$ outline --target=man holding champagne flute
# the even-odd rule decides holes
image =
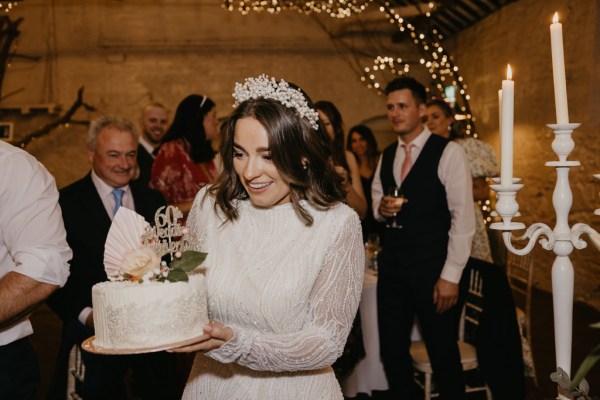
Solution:
[[[416,315],[428,351],[441,399],[465,399],[465,385],[457,342],[460,311],[457,306],[459,291],[458,284],[469,256],[475,224],[472,202],[472,182],[468,162],[460,145],[431,133],[421,122],[426,112],[426,92],[424,86],[413,78],[401,77],[393,80],[386,86],[387,102],[387,116],[393,130],[398,136],[398,141],[384,150],[376,170],[372,187],[373,208],[375,219],[388,222],[382,236],[382,250],[379,256],[378,309],[381,355],[390,388],[390,398],[416,398],[410,349],[410,335]]]

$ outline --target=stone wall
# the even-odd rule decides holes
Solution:
[[[219,117],[227,116],[233,103],[231,95],[235,82],[263,73],[295,82],[309,93],[314,101],[324,99],[335,102],[344,116],[347,127],[384,112],[384,100],[362,84],[355,70],[349,67],[347,53],[337,48],[314,18],[290,12],[275,16],[265,13],[247,15],[225,12],[215,0],[193,1],[165,0],[158,2],[143,0],[121,2],[111,1],[27,0],[11,13],[11,18],[24,17],[17,53],[41,57],[38,61],[15,58],[5,78],[3,94],[9,94],[0,105],[1,119],[15,121],[15,137],[21,136],[57,116],[33,109],[26,115],[21,114],[24,105],[59,104],[65,109],[75,100],[78,88],[85,87],[84,100],[97,108],[97,112],[79,111],[75,118],[85,121],[106,113],[117,113],[136,120],[143,106],[152,100],[161,102],[174,111],[179,101],[191,93],[207,94],[217,103]],[[90,168],[85,151],[85,126],[73,124],[62,128],[28,146],[28,150],[42,161],[55,176],[60,188],[80,177]]]
[[[544,166],[545,162],[558,159],[550,147],[554,136],[545,124],[556,123],[549,28],[554,12],[558,10],[563,29],[563,34],[570,121],[582,124],[573,134],[576,146],[569,159],[580,161],[582,165],[571,169],[569,178],[574,197],[569,223],[585,222],[600,231],[600,217],[593,214],[594,209],[600,208],[600,184],[591,176],[600,172],[600,140],[598,134],[600,127],[600,73],[600,48],[598,20],[598,1],[563,1],[521,0],[507,6],[453,38],[449,44],[469,88],[473,113],[478,117],[477,128],[481,137],[495,146],[499,155],[498,106],[498,90],[506,74],[506,64],[511,63],[515,85],[515,153],[514,176],[522,178],[525,185],[517,197],[523,217],[517,219],[528,225],[537,222],[544,222],[553,227],[556,219],[551,197],[557,180],[554,168]],[[575,271],[575,297],[600,308],[600,255],[592,245],[584,250],[575,250],[571,257]],[[534,275],[536,285],[547,290],[551,290],[551,268],[555,255],[537,245],[535,252],[536,264]]]
[[[216,100],[221,118],[230,111],[232,86],[245,77],[265,73],[293,81],[305,89],[314,100],[327,99],[337,104],[348,126],[384,115],[384,100],[360,82],[355,57],[347,48],[337,45],[322,27],[326,18],[287,12],[274,17],[268,13],[244,15],[222,11],[219,0],[53,0],[26,0],[10,16],[23,18],[17,53],[40,58],[14,58],[5,78],[0,106],[0,121],[15,121],[15,136],[19,137],[56,117],[48,112],[48,106],[59,105],[64,111],[75,99],[78,88],[85,87],[84,100],[97,108],[96,112],[80,109],[75,119],[88,120],[106,113],[117,113],[137,120],[141,108],[151,100],[162,102],[173,111],[181,99],[191,93],[205,94]],[[563,25],[570,114],[572,121],[583,123],[575,133],[577,146],[571,158],[583,162],[570,175],[574,198],[571,223],[587,222],[600,231],[600,217],[593,215],[593,210],[600,207],[600,184],[593,181],[592,173],[600,173],[600,112],[600,28],[597,24],[599,0],[571,1],[518,0],[449,40],[444,46],[449,48],[467,84],[479,137],[495,146],[499,153],[497,93],[509,62],[513,68],[515,84],[515,175],[524,179],[525,187],[518,195],[524,223],[540,222],[555,223],[551,197],[555,182],[555,171],[543,164],[555,158],[550,148],[552,134],[544,125],[555,122],[549,30],[552,14],[558,9]],[[27,147],[55,176],[60,188],[84,175],[90,169],[84,144],[86,127],[77,123],[61,127]],[[574,252],[572,258],[576,273],[576,297],[600,309],[600,258],[597,251],[589,249]],[[550,270],[554,255],[537,247],[535,278],[537,286],[550,291]],[[379,133],[382,146],[388,140],[383,122]],[[411,49],[396,43],[396,51],[406,53]],[[416,68],[410,72],[420,78],[424,72]],[[418,64],[419,53],[407,57]],[[383,36],[377,39],[389,45],[389,36]]]

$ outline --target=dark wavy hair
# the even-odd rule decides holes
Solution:
[[[372,171],[375,171],[377,164],[379,156],[378,146],[374,135],[371,129],[365,125],[360,124],[352,127],[348,132],[347,139],[347,150],[353,152],[352,147],[352,134],[357,133],[365,140],[367,144],[366,155],[368,164]],[[359,157],[355,154],[358,163],[360,166],[361,162]]]
[[[426,104],[427,107],[434,106],[438,106],[442,111],[447,118],[454,117],[455,113],[448,102],[440,98],[431,98]],[[465,136],[456,129],[455,122],[452,122],[449,127],[449,140],[453,140],[458,138],[462,138]]]
[[[184,139],[189,146],[189,154],[192,160],[197,163],[206,162],[214,159],[215,152],[212,148],[210,140],[207,141],[203,124],[205,116],[215,107],[215,103],[211,99],[206,96],[192,94],[183,99],[177,107],[172,123],[168,129],[162,141],[164,143],[180,139]]]
[[[342,117],[340,112],[332,102],[323,100],[315,103],[315,108],[325,114],[328,118],[334,129],[334,137],[331,145],[332,147],[332,158],[334,165],[342,166],[347,171],[349,171],[349,167],[346,158],[344,140],[344,130]]]
[[[272,161],[280,174],[290,187],[291,202],[297,214],[306,225],[310,226],[314,222],[312,215],[300,204],[300,200],[307,200],[309,204],[318,209],[327,209],[346,198],[338,175],[329,161],[331,155],[328,135],[321,126],[316,130],[292,108],[287,107],[274,99],[260,98],[243,101],[227,118],[222,127],[222,138],[219,151],[224,169],[215,183],[209,190],[215,198],[215,211],[222,212],[227,220],[235,220],[238,216],[236,200],[248,199],[248,195],[233,167],[234,139],[235,127],[238,120],[250,117],[261,123],[267,132]],[[305,163],[309,168],[303,168]],[[308,105],[312,107],[310,100]]]

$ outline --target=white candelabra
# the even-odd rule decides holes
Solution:
[[[553,74],[557,124],[548,125],[555,135],[551,148],[558,157],[558,161],[550,161],[545,164],[556,169],[557,179],[553,195],[553,204],[556,214],[556,226],[552,229],[544,223],[535,223],[525,230],[524,236],[512,237],[512,231],[525,229],[525,224],[511,220],[518,214],[519,205],[516,200],[516,194],[523,186],[518,179],[513,179],[513,145],[514,85],[511,68],[507,67],[507,79],[502,81],[502,89],[499,93],[500,107],[501,155],[501,179],[494,178],[495,185],[490,187],[497,192],[496,213],[502,217],[502,222],[493,223],[490,228],[503,231],[503,239],[508,250],[517,255],[524,255],[530,253],[538,239],[544,249],[553,251],[556,255],[552,268],[552,284],[555,336],[555,347],[557,367],[561,368],[571,377],[572,322],[574,282],[573,266],[569,257],[574,248],[583,249],[588,244],[580,238],[586,233],[592,237],[599,236],[597,232],[587,224],[577,223],[570,228],[568,219],[573,199],[569,181],[569,172],[571,167],[579,166],[580,162],[567,160],[575,145],[572,136],[573,130],[579,127],[579,123],[569,123],[562,31],[562,25],[558,20],[558,13],[554,14],[553,22],[550,26]],[[513,241],[529,241],[524,247],[519,249],[513,246]],[[559,392],[559,399],[568,399]],[[595,214],[600,216],[600,209],[596,209]],[[600,173],[594,177],[600,181]]]
[[[551,147],[560,160],[547,162],[545,166],[556,167],[557,179],[553,195],[553,204],[556,214],[556,224],[554,229],[543,223],[535,223],[528,227],[523,236],[517,237],[512,236],[512,231],[525,229],[525,224],[511,221],[518,213],[519,206],[516,200],[516,193],[524,186],[518,183],[519,179],[513,179],[513,184],[507,185],[490,185],[497,193],[496,211],[503,221],[491,224],[492,229],[501,230],[504,242],[510,252],[519,255],[529,254],[538,239],[542,247],[547,250],[553,250],[556,255],[552,268],[552,283],[554,318],[556,363],[571,376],[572,321],[573,305],[574,277],[573,266],[569,257],[574,248],[583,250],[588,244],[579,237],[585,233],[592,235],[598,233],[587,224],[577,223],[569,228],[568,218],[572,204],[572,193],[569,183],[569,171],[571,167],[579,166],[580,162],[566,160],[575,146],[571,134],[580,124],[569,123],[547,125],[556,134]],[[528,241],[525,247],[518,249],[513,246],[513,241]],[[600,209],[596,209],[595,214],[600,216]],[[595,174],[595,178],[600,180],[600,174]],[[568,399],[560,394],[558,399]],[[493,180],[499,184],[498,179]]]

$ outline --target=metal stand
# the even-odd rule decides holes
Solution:
[[[573,199],[568,176],[570,168],[581,164],[577,161],[566,161],[574,146],[572,131],[581,125],[573,122],[572,124],[552,124],[547,126],[556,134],[551,147],[560,160],[547,162],[546,166],[554,167],[558,175],[553,195],[553,204],[556,214],[556,224],[554,229],[543,223],[533,223],[521,237],[512,237],[512,231],[526,228],[524,224],[512,221],[513,217],[517,216],[519,207],[516,198],[516,193],[524,186],[515,179],[512,185],[490,185],[496,191],[498,200],[496,207],[497,214],[502,217],[502,222],[490,224],[492,229],[501,230],[504,242],[509,251],[518,255],[529,254],[537,240],[545,250],[553,250],[556,255],[552,268],[552,284],[555,334],[555,346],[557,367],[560,367],[571,376],[572,324],[574,281],[573,266],[569,257],[574,248],[583,249],[588,244],[579,237],[583,234],[597,234],[597,232],[587,224],[579,223],[570,228],[568,224],[568,219]],[[529,240],[525,247],[518,249],[513,246],[513,240]],[[568,399],[560,394],[558,398],[562,400]],[[595,214],[600,216],[600,209],[596,209]],[[600,180],[600,174],[596,174],[596,179]]]

